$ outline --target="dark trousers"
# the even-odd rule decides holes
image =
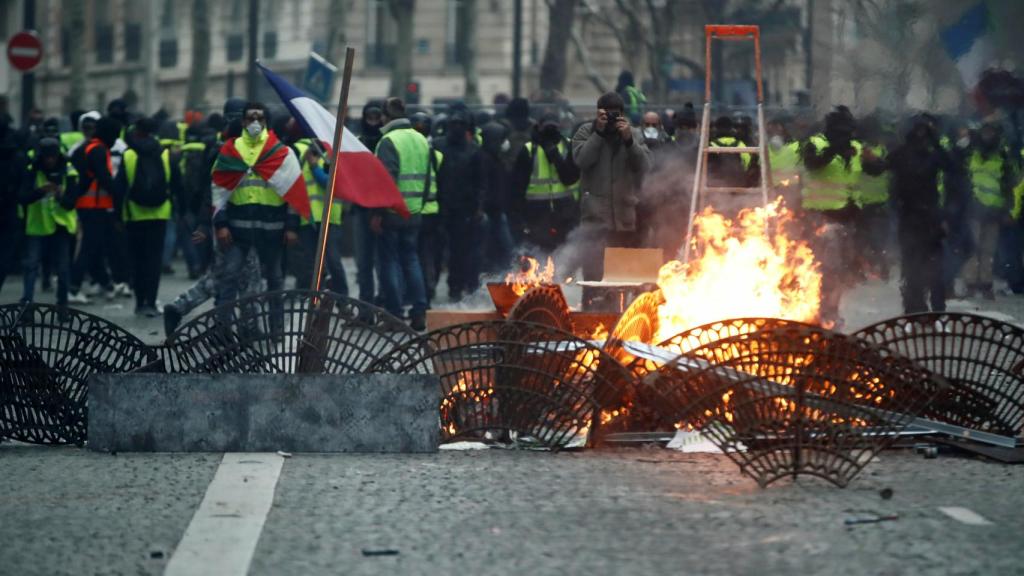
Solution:
[[[930,311],[937,312],[945,311],[945,283],[943,269],[944,244],[939,223],[901,222],[899,232],[901,257],[902,279],[901,288],[904,313],[910,314]]]
[[[77,256],[72,267],[71,280],[71,291],[76,293],[81,289],[86,273],[91,277],[92,281],[108,291],[112,285],[107,261],[116,259],[117,250],[114,226],[114,215],[112,211],[97,209],[83,209],[77,211],[81,235]]]
[[[872,204],[862,208],[855,226],[854,239],[865,265],[866,269],[886,280],[889,275],[889,260],[888,253],[890,233],[890,225],[888,204]]]
[[[371,210],[354,205],[349,213],[351,219],[355,226],[355,241],[357,272],[357,281],[359,293],[359,299],[370,304],[380,304],[382,300],[383,287],[380,294],[377,293],[376,286],[383,286],[384,282],[380,256],[379,237],[370,228]]]
[[[15,206],[4,207],[0,206],[0,289],[2,289],[4,282],[9,271],[14,268],[14,261],[19,238],[24,228],[24,223],[18,218]]]
[[[53,235],[45,236],[26,236],[23,264],[23,302],[33,302],[35,285],[42,261],[49,255],[50,260],[56,271],[57,279],[57,305],[65,308],[68,303],[68,287],[70,276],[70,269],[71,247],[74,242],[74,237],[64,228],[59,225]]]
[[[486,223],[486,256],[483,261],[486,273],[497,273],[507,271],[510,265],[515,245],[511,231],[507,214],[503,212],[495,212],[488,215]]]
[[[146,220],[126,223],[125,232],[128,244],[133,274],[133,285],[137,309],[145,307],[155,307],[161,274],[162,260],[162,255],[167,225],[167,220]]]
[[[425,314],[427,306],[426,290],[419,258],[418,244],[420,229],[420,217],[414,216],[407,221],[402,221],[398,215],[387,214],[384,218],[381,246],[382,264],[384,268],[384,280],[383,287],[386,309],[398,318],[403,316],[402,296],[402,283],[412,303],[411,318],[422,318]]]
[[[482,251],[484,247],[482,228],[483,222],[478,222],[470,215],[456,215],[446,217],[446,230],[450,243],[448,284],[450,296],[454,299],[460,297],[463,293],[470,294],[476,291],[480,284],[479,277],[482,258]]]
[[[321,288],[325,288],[342,295],[348,296],[347,276],[342,261],[342,247],[343,239],[341,225],[329,225],[326,249],[324,256],[324,268],[325,276],[329,275],[321,284]],[[291,268],[296,271],[296,288],[307,289],[311,288],[313,269],[317,264],[315,257],[319,240],[319,227],[309,226],[302,226],[299,230],[299,236],[301,249],[296,256],[303,258],[305,263],[301,265],[297,263]]]
[[[185,261],[189,274],[198,274],[201,268],[201,262],[198,250],[191,238],[191,230],[184,218],[177,216],[167,224],[162,256],[162,263],[169,266],[176,250],[180,250]]]
[[[267,290],[272,292],[281,290],[283,286],[282,259],[284,244],[284,230],[267,230],[253,229],[239,230],[231,226],[232,244],[224,249],[224,266],[221,280],[216,287],[215,305],[219,306],[232,302],[238,298],[243,280],[243,274],[248,258],[248,253],[253,250],[257,253],[263,277],[267,283]],[[283,302],[275,297],[270,303],[269,329],[274,333],[279,332],[283,326]],[[223,320],[230,321],[226,316]]]
[[[436,289],[444,263],[444,251],[446,236],[443,226],[443,220],[439,214],[422,215],[418,243],[418,253],[428,302],[434,300]]]

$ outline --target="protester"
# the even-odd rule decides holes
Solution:
[[[448,270],[448,292],[451,302],[459,301],[464,294],[472,294],[478,288],[483,246],[483,228],[484,222],[483,199],[480,194],[478,166],[475,161],[479,149],[474,138],[475,133],[472,115],[463,107],[456,107],[448,118],[448,126],[444,140],[434,145],[444,160],[437,173],[438,187],[438,201],[450,250]],[[438,263],[421,260],[428,287],[439,276]]]

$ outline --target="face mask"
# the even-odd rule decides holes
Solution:
[[[260,135],[263,130],[263,127],[261,123],[257,121],[253,121],[245,127],[249,135],[254,138]]]
[[[963,149],[967,148],[970,144],[970,138],[967,136],[963,136],[956,141],[956,147]]]
[[[653,127],[645,127],[643,130],[644,138],[650,140],[657,140],[659,136],[659,132],[657,128]]]
[[[782,148],[785,143],[783,138],[779,135],[773,135],[769,140],[769,144],[772,148],[777,150]]]
[[[510,150],[511,146],[509,140],[505,139],[502,143],[499,149],[503,152],[507,152]]]

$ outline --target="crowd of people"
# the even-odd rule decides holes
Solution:
[[[13,261],[21,260],[24,302],[34,301],[37,282],[48,291],[55,276],[57,306],[86,305],[97,299],[134,297],[136,314],[163,318],[168,334],[203,301],[225,304],[245,295],[283,289],[287,276],[294,276],[296,288],[309,288],[330,171],[324,144],[308,137],[288,112],[233,98],[218,112],[174,122],[164,114],[137,117],[122,100],[113,100],[105,111],[72,112],[69,131],[60,131],[60,121],[35,112],[19,130],[5,116],[0,123],[0,287]],[[325,288],[347,295],[349,289],[342,257],[345,226],[354,238],[358,299],[382,306],[421,331],[445,269],[449,299],[456,302],[479,289],[483,275],[505,273],[524,252],[540,259],[573,244],[569,268],[580,267],[585,280],[601,280],[605,246],[662,248],[667,260],[676,258],[685,238],[699,138],[698,116],[690,104],[676,110],[651,109],[627,72],[616,90],[599,96],[593,116],[579,121],[566,106],[502,98],[487,112],[456,103],[432,114],[393,98],[368,102],[352,127],[393,178],[412,216],[405,218],[391,210],[339,204],[329,213]],[[823,276],[822,321],[838,326],[841,293],[868,276],[889,277],[891,246],[898,246],[905,312],[941,311],[958,284],[967,296],[994,299],[994,278],[1001,275],[1016,294],[1024,292],[1021,151],[996,120],[976,123],[921,114],[895,123],[876,116],[859,119],[841,105],[819,120],[802,115],[771,117],[765,132],[773,195],[782,195],[817,253]],[[759,186],[763,159],[746,152],[708,156],[708,184],[735,189]],[[749,147],[758,145],[758,131],[748,115],[738,113],[718,117],[710,124],[709,147]],[[156,302],[161,278],[179,251],[195,284],[165,306]],[[301,174],[312,210],[305,218],[287,201],[290,173]],[[714,207],[730,216],[749,204],[738,191],[713,200]],[[601,307],[602,293],[585,291],[584,306]]]

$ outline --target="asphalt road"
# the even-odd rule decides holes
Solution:
[[[927,460],[908,451],[887,451],[844,490],[814,479],[783,480],[761,490],[723,456],[649,448],[554,454],[497,450],[416,455],[298,455],[285,459],[248,573],[253,575],[386,574],[955,574],[1024,575],[1024,468],[953,457]],[[0,445],[4,484],[0,505],[0,573],[13,575],[162,574],[220,464],[221,454],[98,454],[79,449],[13,446]],[[987,524],[967,524],[940,511],[939,507],[962,507],[974,512]],[[846,518],[898,514],[897,520],[847,527]],[[889,500],[879,495],[886,487],[894,492]]]

